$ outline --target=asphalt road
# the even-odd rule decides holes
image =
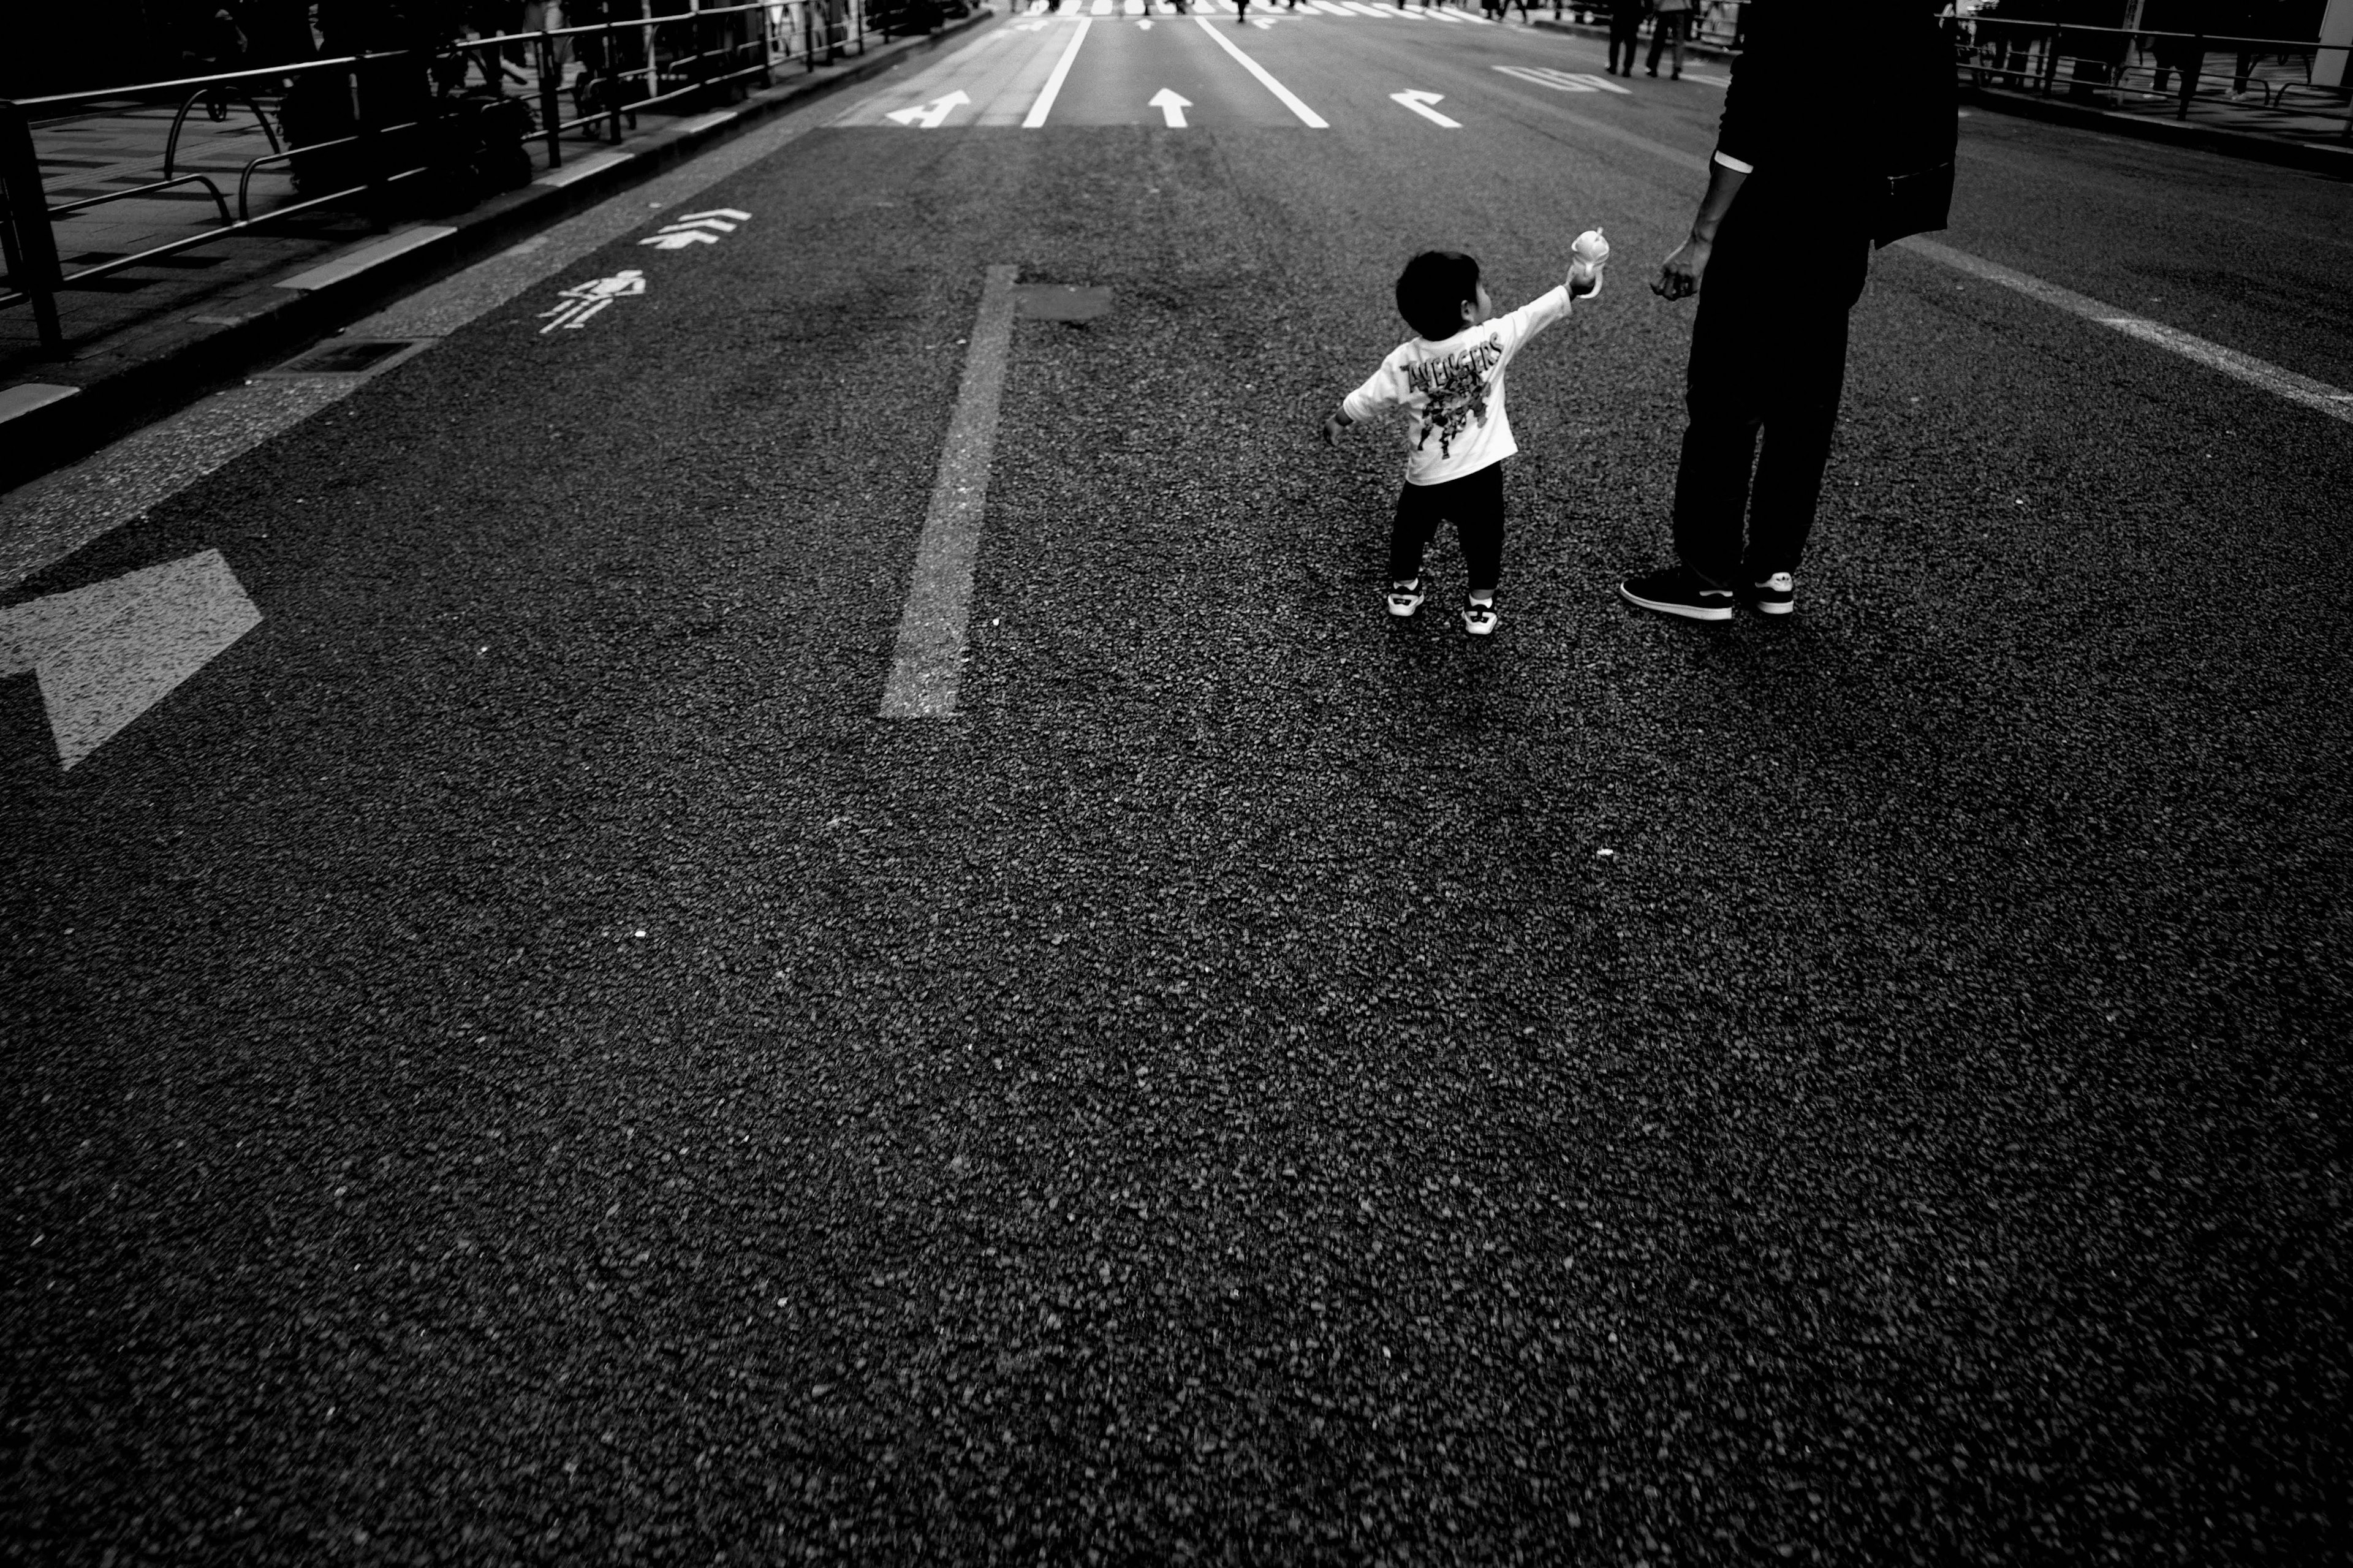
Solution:
[[[2342,1546],[2348,1514],[2348,605],[2340,583],[2353,426],[1901,248],[1877,258],[1798,615],[1703,628],[1624,611],[1613,579],[1662,558],[1689,315],[1641,287],[1690,215],[1721,89],[1696,79],[1571,89],[1497,68],[1598,73],[1599,47],[1546,33],[1356,15],[1219,27],[1328,125],[1313,130],[1187,17],[1094,19],[1043,128],[1020,128],[1078,22],[1011,23],[810,112],[818,128],[697,198],[750,218],[677,252],[626,236],[9,595],[18,604],[217,549],[262,623],[69,771],[29,678],[0,685],[4,866],[0,1557],[23,1563],[2299,1561]],[[2039,125],[1971,118],[1950,246],[2339,386],[2353,385],[2344,184]],[[1393,624],[1378,599],[1397,442],[1375,428],[1324,451],[1320,418],[1400,337],[1388,284],[1417,247],[1470,249],[1503,308],[1549,288],[1592,223],[1618,247],[1610,286],[1516,361],[1502,630],[1476,643],[1446,614]],[[989,266],[1114,290],[1100,320],[1014,322],[955,719],[874,716]],[[635,268],[647,289],[550,331],[565,288]],[[1464,586],[1451,542],[1433,557],[1440,611]],[[1437,92],[1447,130],[1389,98]]]

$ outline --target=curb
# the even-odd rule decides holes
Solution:
[[[1989,111],[2105,132],[2353,180],[2353,144],[2308,143],[2165,120],[2158,120],[1996,89],[1963,84],[1961,94],[1963,103]]]
[[[753,93],[731,109],[693,114],[641,138],[621,159],[597,165],[601,144],[568,145],[558,184],[534,184],[491,197],[435,224],[415,223],[194,303],[165,319],[93,343],[75,359],[57,362],[53,376],[0,389],[0,492],[79,460],[111,440],[163,417],[370,312],[398,294],[451,274],[535,230],[596,204],[780,113],[878,74],[904,58],[923,53],[995,17],[995,7],[984,5],[930,34],[871,45],[866,55],[827,75],[808,74]]]

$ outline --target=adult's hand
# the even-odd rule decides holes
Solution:
[[[1654,293],[1671,301],[1690,298],[1699,290],[1712,248],[1711,242],[1692,238],[1670,254],[1662,264],[1658,277],[1651,285]]]

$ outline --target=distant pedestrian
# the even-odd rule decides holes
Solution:
[[[1611,73],[1632,77],[1639,47],[1641,24],[1647,12],[1647,0],[1606,0],[1609,33],[1608,70]],[[1620,69],[1621,50],[1623,64]]]
[[[1673,500],[1673,545],[1681,563],[1623,580],[1620,596],[1641,608],[1707,622],[1730,619],[1736,597],[1771,616],[1794,609],[1794,575],[1811,527],[1842,389],[1850,310],[1864,287],[1872,247],[1944,225],[1950,198],[1958,98],[1952,59],[1936,21],[1936,0],[1820,0],[1803,14],[1761,5],[1731,76],[1707,189],[1687,240],[1666,258],[1652,289],[1670,300],[1700,295],[1686,372],[1687,416]],[[1823,80],[1842,84],[1837,94],[1815,90]]]
[[[1425,600],[1422,557],[1440,522],[1453,521],[1464,558],[1468,592],[1461,616],[1466,633],[1482,637],[1495,630],[1504,515],[1502,462],[1516,452],[1505,404],[1504,373],[1518,352],[1535,335],[1569,312],[1572,299],[1590,299],[1599,292],[1609,248],[1598,229],[1578,237],[1566,282],[1507,315],[1496,318],[1475,259],[1457,251],[1425,251],[1410,258],[1394,288],[1398,310],[1417,335],[1389,353],[1373,375],[1349,395],[1324,424],[1324,440],[1334,446],[1344,428],[1391,408],[1406,414],[1407,472],[1392,524],[1387,604],[1392,616],[1410,617]]]
[[[2147,0],[2139,21],[2152,35],[2149,50],[2154,61],[2153,88],[2158,95],[2168,92],[2172,75],[2178,70],[2183,78],[2183,90],[2194,96],[2197,78],[2202,67],[2203,51],[2195,35],[2200,31],[2200,11],[2207,0]]]
[[[1680,79],[1684,40],[1692,16],[1694,0],[1655,0],[1656,19],[1647,61],[1647,76],[1657,78],[1662,48],[1672,46],[1672,79]]]

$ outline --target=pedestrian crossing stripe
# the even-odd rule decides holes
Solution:
[[[1604,91],[1630,96],[1630,89],[1599,74],[1566,72],[1550,68],[1498,65],[1493,68],[1499,72],[1561,91],[1580,92]]]
[[[1249,17],[1253,23],[1326,15],[1349,19],[1363,17],[1434,20],[1456,25],[1497,26],[1493,18],[1469,14],[1444,6],[1413,3],[1401,6],[1377,5],[1362,0],[1299,0],[1295,6],[1282,0],[1258,0],[1258,16]],[[1183,14],[1175,0],[1160,0],[1147,12],[1147,0],[1070,0],[1067,8],[1049,12],[1042,5],[1033,5],[1024,16],[1026,26],[1047,21],[1120,15],[1137,16]],[[1246,15],[1230,0],[1191,0],[1185,12],[1202,15]]]

